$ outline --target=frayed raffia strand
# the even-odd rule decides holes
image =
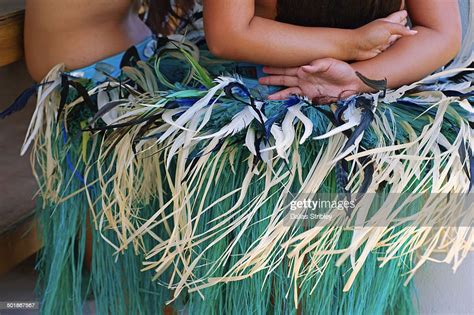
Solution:
[[[292,229],[284,225],[284,217],[274,220],[262,237],[255,240],[255,246],[246,253],[224,276],[194,279],[192,271],[200,261],[198,255],[192,263],[182,254],[190,250],[208,238],[206,234],[197,236],[184,231],[193,229],[190,225],[200,221],[199,216],[202,210],[197,211],[197,216],[189,217],[193,211],[186,205],[193,195],[200,195],[199,190],[209,188],[202,182],[190,191],[183,185],[173,188],[173,184],[182,180],[186,172],[185,165],[177,166],[174,180],[170,175],[166,177],[172,179],[170,183],[174,197],[184,201],[173,205],[173,214],[167,217],[175,218],[171,225],[179,227],[183,216],[188,217],[187,223],[171,235],[169,240],[160,240],[160,244],[148,254],[148,260],[164,251],[168,256],[160,256],[159,260],[147,265],[147,269],[154,268],[160,273],[170,266],[175,266],[174,272],[179,280],[175,284],[169,283],[170,288],[176,289],[176,297],[185,286],[191,292],[198,291],[216,284],[242,280],[261,270],[273,270],[283,256],[273,257],[276,252],[280,255],[291,251],[289,256],[295,263],[290,264],[294,267],[293,276],[295,280],[301,278],[300,271],[307,255],[311,255],[311,263],[327,261],[329,256],[336,255],[340,256],[338,264],[343,264],[345,257],[351,257],[354,268],[345,288],[346,292],[350,288],[368,255],[382,245],[390,249],[381,261],[385,264],[392,259],[400,257],[401,244],[412,238],[420,239],[413,229],[405,228],[403,233],[399,232],[396,244],[391,234],[394,226],[383,226],[358,230],[354,233],[352,245],[344,250],[336,249],[337,239],[330,241],[310,246],[308,251],[306,247],[316,239],[327,240],[330,235],[337,235],[342,228],[336,226],[332,228],[326,226],[317,228],[311,233],[307,233],[306,242],[301,242],[301,235],[294,235],[284,243],[287,249],[282,251],[278,249],[282,240]],[[401,194],[409,184],[409,180],[415,176],[419,177],[424,162],[432,160],[440,167],[438,160],[459,149],[461,139],[466,139],[469,135],[463,131],[458,140],[447,153],[432,155],[440,140],[446,142],[440,131],[446,107],[456,99],[442,99],[436,106],[437,115],[434,121],[424,128],[422,134],[417,136],[408,125],[404,125],[411,138],[411,143],[395,144],[394,134],[384,115],[379,115],[373,124],[375,130],[385,130],[378,133],[382,141],[388,133],[390,146],[382,145],[378,148],[347,157],[347,161],[371,155],[378,167],[372,186],[369,190],[375,191],[380,182],[387,180],[392,184],[392,193]],[[171,162],[171,156],[176,156],[177,161],[185,162],[193,142],[185,143],[186,133],[190,134],[197,133],[197,126],[202,122],[198,119],[210,111],[203,109],[201,113],[195,116],[194,123],[190,119],[189,126],[175,125],[183,131],[182,137],[176,133],[163,146],[168,166]],[[209,231],[215,242],[207,246],[212,246],[238,227],[245,227],[251,220],[256,211],[264,205],[258,201],[240,217],[238,213],[243,210],[238,201],[237,207],[230,207],[233,220],[228,223],[222,215],[220,226]],[[458,165],[463,162],[458,160],[455,167],[452,163],[456,162],[451,154],[451,167],[446,169],[443,177],[436,173],[437,169],[430,171],[419,181],[418,188],[413,187],[414,192],[424,192],[428,189],[427,182],[429,178],[435,178],[437,183],[444,183],[449,169],[463,169]],[[372,223],[377,226],[377,221],[386,222],[394,221],[402,207],[396,208],[397,198],[385,202],[382,208],[387,211],[380,211]],[[155,215],[131,236],[125,243],[150,232],[149,227],[154,227],[167,220],[156,222]],[[236,242],[232,242],[224,252],[223,256],[213,264],[212,270],[228,260]],[[405,253],[410,254],[416,249],[432,243],[425,237],[425,242],[412,243],[415,248],[404,247]],[[302,189],[314,192],[318,190],[317,182],[311,181],[302,185]],[[195,166],[194,174],[201,172],[203,164],[210,163],[206,157]],[[468,180],[465,174],[459,172],[459,187],[465,187]],[[176,258],[183,264],[183,269],[176,269]],[[305,249],[302,256],[296,256],[297,248]],[[342,141],[337,151],[329,151],[333,158],[342,146]],[[355,178],[361,178],[363,174],[352,174],[353,184]],[[311,268],[306,267],[307,277],[311,277]],[[260,195],[264,201],[267,194],[264,189]],[[195,141],[209,139],[205,137],[194,137]],[[359,248],[363,248],[362,254],[355,258]],[[461,130],[465,130],[467,125],[461,121]],[[281,209],[276,207],[272,213],[278,214]],[[157,217],[162,215],[164,209],[157,212]],[[249,166],[249,178],[244,183],[252,179]],[[394,172],[400,172],[398,176],[389,175]],[[465,244],[458,240],[457,244],[461,244],[465,249]],[[243,184],[236,187],[248,187],[248,184]],[[334,166],[324,166],[329,171]],[[445,207],[439,207],[439,212],[444,211]],[[249,146],[250,153],[256,151]],[[309,173],[306,180],[311,179],[311,173]],[[448,191],[455,191],[451,188],[444,189]],[[295,247],[290,251],[290,244]],[[208,250],[201,250],[202,255]],[[318,181],[324,180],[324,175]],[[429,206],[427,212],[433,209]],[[295,292],[295,302],[298,297]],[[267,185],[268,190],[273,186]],[[320,268],[313,268],[321,272]],[[226,135],[223,131],[220,136]],[[214,146],[216,141],[209,145]],[[173,238],[180,237],[179,241]],[[318,171],[318,175],[324,174]]]
[[[408,116],[417,127],[403,121],[404,110],[386,105],[397,100],[422,81],[376,101],[370,135],[376,138],[375,145],[366,149],[361,137],[343,153],[347,138],[340,133],[341,128],[309,119],[303,102],[289,106],[279,125],[274,123],[268,131],[269,141],[257,141],[261,128],[268,120],[263,103],[257,101],[253,104],[231,103],[242,108],[224,123],[218,124],[216,114],[231,102],[224,91],[227,86],[242,82],[237,78],[220,77],[207,92],[196,90],[178,91],[170,93],[155,91],[159,85],[147,64],[140,64],[140,69],[126,70],[139,86],[148,92],[141,95],[136,91],[104,121],[109,125],[157,115],[153,125],[146,121],[110,131],[98,145],[100,159],[95,163],[88,163],[88,173],[99,175],[97,179],[86,176],[88,182],[99,184],[99,194],[94,194],[86,190],[96,225],[103,239],[119,253],[124,253],[131,245],[135,253],[145,253],[144,270],[154,270],[156,279],[168,273],[167,286],[174,291],[174,299],[185,291],[199,293],[214,286],[244,280],[264,271],[267,280],[285,259],[289,267],[288,275],[295,288],[292,292],[295,305],[299,302],[298,292],[307,282],[313,292],[317,290],[318,280],[331,263],[341,266],[350,260],[351,271],[344,288],[348,292],[372,253],[383,248],[384,255],[378,259],[384,267],[392,261],[422,252],[409,277],[435,252],[442,249],[448,251],[445,261],[457,268],[474,243],[471,227],[453,227],[457,218],[473,221],[467,212],[445,211],[457,204],[442,199],[440,195],[426,199],[416,213],[416,228],[411,221],[412,217],[400,219],[402,209],[418,201],[410,198],[400,201],[400,194],[409,191],[415,193],[467,193],[469,178],[465,171],[466,160],[461,160],[457,154],[465,145],[472,146],[473,140],[468,121],[449,106],[458,101],[467,112],[473,109],[468,102],[453,98],[447,98],[439,92],[413,94],[413,99],[430,102],[419,115]],[[294,220],[288,220],[288,194],[297,188],[294,199],[315,197],[341,158],[352,163],[347,190],[357,192],[362,184],[367,166],[359,162],[369,156],[375,169],[367,192],[375,192],[386,181],[390,186],[387,198],[374,216],[368,218],[367,210],[374,202],[369,194],[364,196],[348,219],[342,211],[331,211],[332,220],[302,231]],[[60,137],[61,129],[53,123],[59,94],[54,88],[43,93],[25,145],[35,138],[35,150],[49,150],[50,144],[38,142],[42,132]],[[54,169],[54,159],[37,160],[43,174],[54,174],[42,188],[42,194],[48,198],[58,196],[64,184]],[[442,132],[443,123],[448,115],[458,128],[454,138],[448,139]],[[192,97],[196,99],[191,106],[166,107],[181,97]],[[157,205],[153,215],[144,218],[141,207],[156,201]],[[92,96],[110,88],[121,88],[112,84],[99,86],[89,92]],[[250,243],[246,243],[247,233],[257,225],[261,228]],[[246,134],[240,147],[228,139],[240,133]],[[309,139],[315,131],[325,133],[326,140]],[[450,224],[440,229],[422,226],[434,222]],[[351,243],[342,248],[338,244],[351,233]],[[351,126],[357,126],[361,121],[348,115]],[[309,154],[303,151],[311,147],[317,148],[320,152]],[[347,223],[354,218],[361,226],[352,227]],[[80,103],[79,99],[66,107],[72,108]],[[400,132],[406,134],[405,142],[399,139]],[[153,246],[146,244],[145,239],[154,240]],[[430,79],[441,77],[447,73],[441,73]],[[133,84],[128,84],[126,89],[133,90]],[[230,187],[218,187],[224,183]],[[214,214],[220,207],[225,209]]]

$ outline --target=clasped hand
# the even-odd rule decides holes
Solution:
[[[273,100],[285,99],[294,94],[308,97],[313,103],[326,104],[342,99],[361,92],[370,92],[369,88],[362,83],[352,66],[347,62],[331,58],[323,58],[300,67],[283,68],[275,67],[265,67],[264,72],[270,76],[260,78],[259,83],[265,85],[283,86],[287,88],[268,97]],[[374,21],[354,31],[361,39],[361,44],[358,50],[354,55],[356,60],[364,60],[373,58],[387,49],[403,36],[415,35],[417,31],[411,31],[405,27],[407,16],[406,11],[399,11],[385,18]]]

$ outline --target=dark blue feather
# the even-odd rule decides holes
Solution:
[[[97,122],[97,120],[101,118],[106,114],[111,111],[118,106],[123,105],[121,104],[125,104],[129,101],[123,100],[120,100],[116,101],[112,101],[106,104],[95,114],[90,123],[90,125],[92,125]]]
[[[64,74],[62,75],[61,76],[61,86],[60,99],[60,103],[58,109],[57,118],[57,122],[59,122],[60,117],[65,107],[69,93],[69,83],[68,76]]]
[[[343,149],[343,152],[347,150],[351,146],[352,146],[360,135],[369,128],[374,118],[374,114],[372,111],[372,104],[371,100],[364,97],[357,98],[357,107],[362,108],[361,121],[352,134],[349,138],[346,144]]]
[[[472,191],[474,187],[474,156],[472,150],[469,148],[468,152],[470,164],[470,185],[469,192],[473,192]]]
[[[238,99],[236,95],[243,97],[251,98],[251,95],[249,91],[243,84],[236,82],[231,82],[223,89],[227,97],[233,98],[234,99],[238,101],[243,101],[240,99]],[[248,102],[247,105],[251,105]]]
[[[450,90],[446,90],[448,91],[443,91],[443,95],[444,94],[449,97],[474,97],[474,91],[471,91],[467,93],[463,93],[458,91]]]
[[[300,103],[302,103],[301,102],[300,98],[294,95],[292,95],[286,100],[285,100],[283,104],[286,108],[294,106]]]
[[[131,46],[125,53],[122,58],[120,65],[120,67],[121,69],[127,66],[135,66],[138,60],[139,61],[141,59],[138,52],[137,48],[135,46]]]
[[[371,124],[373,119],[374,119],[374,115],[371,111],[367,110],[363,110],[361,122],[357,127],[351,136],[348,140],[342,151],[346,151],[349,147],[353,145],[357,139]]]
[[[344,122],[342,119],[342,116],[345,110],[347,110],[348,106],[348,104],[344,104],[337,107],[336,111],[334,112],[334,116],[339,126],[345,123]]]
[[[165,106],[165,108],[169,109],[174,108],[178,108],[177,104],[178,105],[179,103],[179,107],[190,107],[196,103],[199,99],[200,98],[179,98],[175,100],[174,104],[167,103]],[[209,103],[211,103],[216,99],[214,99]],[[168,107],[172,105],[174,107]],[[171,105],[168,105],[169,104]]]
[[[368,190],[368,189],[371,184],[373,180],[374,171],[375,171],[373,162],[371,161],[370,160],[364,169],[364,178],[359,191],[359,194],[365,194]]]
[[[275,123],[280,120],[282,120],[288,111],[287,107],[285,107],[284,110],[277,114],[267,119],[264,124],[265,134],[266,139],[269,139],[270,137],[271,129],[274,123]]]
[[[0,113],[0,118],[3,119],[16,112],[20,111],[25,108],[30,98],[37,92],[38,88],[48,83],[43,83],[41,84],[36,84],[28,88],[19,95],[10,106]]]

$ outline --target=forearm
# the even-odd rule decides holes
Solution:
[[[329,57],[345,60],[354,60],[354,55],[351,46],[354,37],[351,30],[323,28],[313,28],[290,25],[255,16],[245,28],[229,31],[224,34],[212,34],[217,37],[222,36],[226,38],[214,38],[210,34],[208,41],[211,51],[217,55],[228,59],[239,60],[261,64],[277,66],[299,66],[310,62],[315,59]]]
[[[207,42],[210,49],[216,56],[227,59],[277,66],[299,66],[320,58],[331,57],[341,60],[355,60],[357,42],[353,30],[302,27],[278,22],[271,19],[261,17],[256,15],[254,0],[249,0],[238,2],[234,0],[204,0],[204,22]]]
[[[449,62],[458,53],[460,46],[460,38],[452,34],[448,34],[424,27],[414,27],[419,33],[415,36],[402,38],[389,49],[375,58],[369,60],[358,62],[352,64],[353,69],[359,72],[365,76],[372,79],[387,79],[389,88],[395,88],[418,81]],[[369,88],[361,84],[360,89],[363,92],[370,92]]]

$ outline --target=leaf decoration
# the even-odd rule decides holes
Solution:
[[[117,107],[124,104],[128,103],[128,101],[124,100],[119,100],[117,101],[113,101],[106,104],[101,108],[97,112],[94,116],[90,124],[91,126],[97,122],[98,120],[99,119],[112,110]]]
[[[383,94],[382,96],[383,98],[387,89],[387,80],[386,78],[382,80],[376,80],[370,79],[361,74],[360,72],[356,71],[356,74],[361,81],[366,85],[369,87],[374,89],[378,91],[383,91]]]
[[[65,74],[61,74],[61,82],[60,103],[58,108],[57,117],[57,123],[59,123],[60,118],[65,107],[69,93],[69,83],[68,78]]]

